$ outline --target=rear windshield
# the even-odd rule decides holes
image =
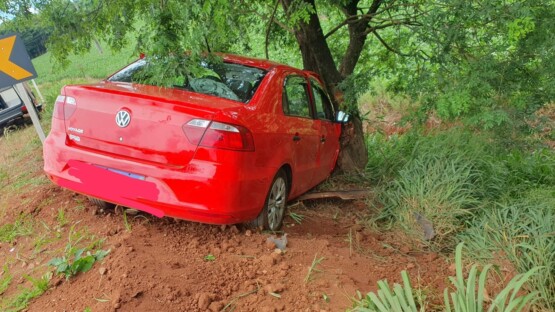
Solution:
[[[206,94],[246,103],[250,100],[267,72],[261,69],[232,63],[211,63],[202,61],[200,65],[203,70],[196,74],[189,74],[173,79],[174,83],[170,87]],[[138,60],[111,76],[107,81],[119,82],[144,83],[144,75],[141,75],[141,71],[147,64],[147,60]]]

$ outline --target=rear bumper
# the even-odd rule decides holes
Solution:
[[[65,145],[66,133],[51,131],[44,144],[44,171],[53,182],[62,187],[109,202],[141,210],[159,217],[169,216],[192,221],[215,224],[232,224],[253,220],[262,208],[273,174],[265,174],[275,169],[253,167],[254,153],[241,153],[229,151],[211,151],[197,152],[197,155],[204,155],[204,159],[193,159],[187,166],[176,168],[135,161]],[[132,175],[122,175],[122,170]],[[107,169],[117,169],[119,173]]]

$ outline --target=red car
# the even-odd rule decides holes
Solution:
[[[202,62],[200,74],[175,77],[173,86],[163,87],[135,83],[148,64],[144,58],[134,62],[100,83],[93,85],[71,85],[63,87],[55,103],[51,131],[44,144],[44,171],[53,182],[63,187],[93,197],[92,201],[103,207],[117,204],[138,209],[160,217],[168,216],[211,224],[231,224],[252,221],[253,225],[276,231],[282,226],[287,201],[300,195],[326,179],[334,168],[339,151],[340,123],[336,122],[336,114],[321,81],[316,74],[269,61],[222,54],[223,62]]]

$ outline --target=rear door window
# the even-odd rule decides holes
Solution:
[[[312,114],[311,110],[310,101],[308,95],[308,88],[306,79],[302,77],[298,76],[289,76],[286,80],[284,85],[283,92],[283,110],[286,115],[300,117],[311,118]]]

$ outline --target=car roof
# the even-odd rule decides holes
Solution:
[[[272,61],[264,59],[255,58],[231,54],[218,54],[217,55],[221,56],[225,62],[235,63],[258,68],[262,69],[267,71],[277,66],[284,67],[288,67],[292,69],[299,70],[293,67]]]

